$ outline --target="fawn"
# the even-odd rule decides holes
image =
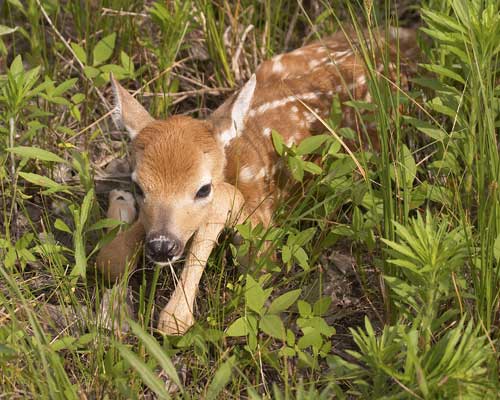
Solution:
[[[157,264],[164,265],[182,256],[187,242],[192,239],[181,277],[167,305],[160,313],[158,329],[165,334],[182,334],[193,325],[195,296],[206,263],[223,227],[250,219],[252,226],[261,223],[266,227],[271,224],[273,211],[277,201],[286,191],[280,184],[281,164],[272,144],[271,133],[273,129],[281,134],[288,146],[325,130],[322,121],[330,113],[333,96],[337,94],[342,102],[350,99],[371,100],[367,85],[367,70],[359,49],[359,39],[351,32],[342,32],[263,62],[244,86],[227,100],[206,120],[198,120],[185,116],[174,116],[166,120],[155,120],[112,76],[111,83],[116,105],[115,117],[129,133],[135,162],[132,179],[143,190],[144,198],[137,220],[100,251],[97,261],[98,268],[110,281],[119,278],[142,244],[148,257]],[[387,31],[379,30],[372,39],[370,50],[378,61],[377,71],[382,72],[388,66],[393,80],[396,72],[395,62],[398,54],[401,60],[399,71],[403,75],[409,67],[402,61],[414,57],[417,48],[414,29],[391,29]],[[350,107],[343,109],[343,125],[356,128],[356,116]],[[388,54],[394,62],[381,62],[382,54]]]

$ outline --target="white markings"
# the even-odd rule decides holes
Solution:
[[[279,55],[273,58],[272,71],[272,72],[278,74],[282,73],[284,70],[285,69],[283,64],[281,61],[283,55]]]
[[[294,113],[298,113],[299,110],[297,106],[294,105],[291,107],[291,111]]]
[[[271,130],[272,132],[271,128],[267,127],[263,129],[263,134],[265,137],[269,137],[271,134]]]
[[[298,100],[306,101],[311,100],[315,100],[323,93],[319,92],[308,92],[306,93],[297,95],[293,95],[280,99],[265,103],[261,105],[254,110],[256,115],[262,114],[270,110],[281,107],[291,102],[294,102]]]
[[[239,174],[239,181],[244,183],[252,181],[254,176],[252,169],[250,166],[244,166],[240,169]]]

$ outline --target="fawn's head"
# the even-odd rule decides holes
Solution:
[[[127,130],[132,140],[132,151],[135,162],[132,178],[143,193],[144,200],[140,213],[146,234],[145,249],[150,259],[161,264],[180,257],[188,240],[207,218],[211,208],[217,185],[224,180],[223,172],[225,164],[224,147],[219,136],[210,123],[184,116],[174,116],[166,120],[156,120],[117,82],[112,78],[112,86],[115,97],[115,117]]]

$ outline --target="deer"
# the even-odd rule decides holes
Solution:
[[[287,191],[280,178],[286,173],[272,142],[271,131],[278,131],[287,145],[298,144],[307,137],[325,132],[324,120],[330,113],[333,97],[338,96],[341,102],[351,99],[370,101],[367,66],[360,51],[360,41],[354,31],[340,32],[287,53],[278,55],[261,63],[247,82],[204,120],[181,115],[174,115],[165,120],[155,119],[112,75],[110,79],[115,104],[114,119],[127,131],[131,141],[134,167],[131,178],[143,192],[143,200],[136,220],[99,251],[96,263],[98,270],[110,281],[119,280],[142,247],[148,259],[161,266],[169,265],[185,254],[184,268],[168,303],[160,312],[157,330],[166,335],[182,335],[195,323],[194,308],[198,287],[208,260],[222,230],[249,220],[252,227],[262,223],[264,228],[272,226],[274,210]],[[416,50],[416,31],[411,29],[392,28],[376,31],[369,50],[375,54],[390,54],[389,70],[394,81],[396,72],[405,77],[412,67]],[[342,107],[342,125],[357,128],[358,122],[352,108]],[[384,71],[383,58],[377,56],[377,71]],[[401,64],[397,69],[396,57]]]

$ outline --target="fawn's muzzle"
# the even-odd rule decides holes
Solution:
[[[171,235],[162,234],[158,233],[148,234],[148,236],[146,239],[146,251],[149,258],[155,262],[160,263],[167,262],[172,260],[180,255],[182,251],[182,245],[178,239]]]

